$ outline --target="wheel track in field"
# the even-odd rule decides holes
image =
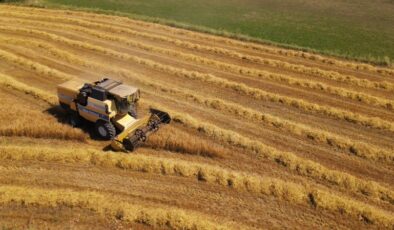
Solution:
[[[100,23],[108,24],[108,19],[111,19],[110,22],[116,21],[120,25],[135,25],[147,29],[152,29],[152,31],[165,31],[165,33],[186,35],[195,39],[196,40],[204,40],[217,42],[218,44],[223,43],[233,47],[241,47],[255,51],[261,51],[264,53],[276,54],[280,56],[291,57],[298,57],[312,61],[320,62],[332,66],[336,66],[348,68],[356,70],[362,70],[374,73],[392,75],[394,74],[394,70],[388,68],[376,67],[368,64],[351,62],[349,61],[344,61],[326,57],[301,51],[297,51],[263,45],[239,41],[236,40],[189,31],[182,29],[168,27],[157,24],[133,20],[124,17],[120,17],[103,15],[98,16],[91,13],[79,12],[64,10],[55,10],[57,11],[16,7],[9,7],[15,11],[30,12],[40,12],[48,15],[57,14],[55,15],[63,14],[81,17],[85,20],[96,20]]]
[[[38,35],[44,36],[55,41],[65,43],[69,45],[96,51],[106,55],[124,60],[130,61],[161,71],[177,76],[201,81],[207,83],[211,83],[223,88],[231,89],[235,91],[259,100],[265,100],[283,104],[314,113],[318,113],[338,119],[344,120],[355,123],[380,129],[384,129],[394,131],[394,127],[392,123],[377,117],[370,117],[331,107],[318,105],[301,99],[294,99],[287,96],[283,96],[265,91],[260,89],[250,87],[244,84],[217,77],[213,75],[201,73],[194,71],[189,71],[185,69],[174,68],[174,67],[158,63],[150,60],[136,57],[101,47],[72,40],[56,35],[36,30],[32,30],[1,26],[0,29],[2,30],[23,32]]]

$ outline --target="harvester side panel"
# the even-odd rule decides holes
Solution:
[[[111,120],[109,114],[107,114],[106,109],[106,103],[102,101],[97,100],[93,98],[89,97],[86,106],[85,106],[78,104],[78,109],[80,116],[84,117],[87,120],[92,122],[96,122],[98,120],[102,120],[107,121]]]
[[[57,95],[58,93],[59,102],[70,107],[71,109],[76,110],[75,106],[73,102],[76,98],[79,92],[79,89],[83,87],[84,83],[84,81],[76,78],[59,85],[57,88]]]

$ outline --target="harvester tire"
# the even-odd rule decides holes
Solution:
[[[96,132],[99,137],[106,140],[112,140],[116,135],[116,130],[113,124],[109,122],[101,121],[97,121],[95,125]]]
[[[77,127],[81,125],[82,123],[82,119],[77,113],[73,112],[71,113],[70,113],[68,118],[69,120],[69,124],[73,127]]]

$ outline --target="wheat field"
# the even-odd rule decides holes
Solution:
[[[57,10],[1,5],[0,10],[0,175],[0,224],[2,228],[31,229],[110,229],[128,228],[137,229],[264,229],[268,228],[329,229],[394,228],[394,73],[393,69],[265,45],[246,42],[121,17],[65,10]],[[91,138],[89,123],[80,130],[67,125],[65,114],[57,104],[56,85],[75,77],[93,81],[106,76],[139,87],[142,92],[139,114],[145,114],[150,106],[169,112],[173,119],[171,124],[163,127],[136,151],[129,154],[113,152],[107,148],[109,143]]]

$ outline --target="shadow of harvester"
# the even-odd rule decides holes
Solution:
[[[71,126],[70,122],[69,115],[66,110],[65,110],[59,105],[55,105],[57,106],[53,106],[46,110],[44,111],[56,118],[59,123],[62,123]],[[101,140],[94,130],[94,124],[85,120],[82,117],[83,121],[82,124],[76,128],[83,130],[82,131],[87,134],[88,134],[90,139],[96,140],[100,141]]]

